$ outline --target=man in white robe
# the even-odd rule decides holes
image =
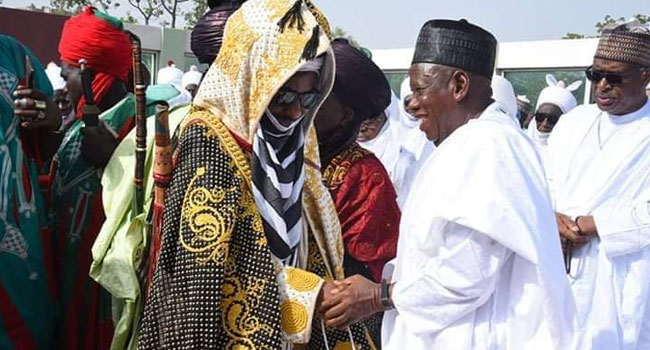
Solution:
[[[534,118],[530,123],[527,132],[533,141],[542,159],[546,168],[547,164],[547,150],[548,140],[554,127],[562,115],[567,113],[577,106],[577,100],[573,94],[581,85],[583,81],[576,81],[567,86],[564,81],[559,81],[551,74],[546,74],[546,81],[548,86],[541,91],[537,101]]]
[[[425,162],[415,181],[417,191],[411,191],[404,207],[396,260],[384,272],[386,279],[377,285],[357,275],[334,283],[338,288],[333,298],[323,303],[322,311],[329,326],[342,327],[380,310],[385,310],[382,333],[382,344],[384,350],[467,349],[573,349],[575,306],[565,275],[560,246],[542,164],[534,147],[504,106],[492,100],[490,86],[496,49],[496,39],[488,32],[466,21],[434,20],[426,23],[419,34],[410,74],[413,97],[409,105],[420,122],[420,128],[438,147]]]
[[[566,258],[570,269],[569,278],[575,298],[578,317],[578,350],[609,350],[650,349],[650,194],[650,104],[644,90],[650,79],[650,31],[632,24],[624,24],[604,31],[594,58],[593,66],[587,70],[587,76],[595,86],[596,104],[577,107],[560,119],[549,140],[549,181],[556,210],[559,230],[567,245]]]

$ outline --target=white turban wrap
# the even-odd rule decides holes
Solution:
[[[499,103],[505,108],[508,115],[516,119],[517,117],[517,101],[512,84],[508,80],[501,76],[496,75],[493,76],[491,85],[493,93],[492,98]]]
[[[563,114],[565,114],[577,106],[577,101],[572,91],[576,91],[581,85],[583,81],[577,81],[571,84],[567,88],[563,81],[558,82],[552,74],[547,74],[546,79],[548,86],[542,90],[538,98],[536,106],[536,110],[543,104],[548,103],[559,107]]]
[[[202,78],[202,74],[201,73],[195,65],[192,65],[189,71],[184,74],[182,78],[182,88],[184,89],[189,85],[196,84],[194,85],[199,85],[200,82]]]
[[[163,68],[158,71],[157,80],[157,84],[168,84],[173,85],[179,89],[181,89],[182,85],[183,71],[179,69],[170,61],[168,64],[168,66]]]

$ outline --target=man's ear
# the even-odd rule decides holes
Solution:
[[[650,68],[648,68],[644,70],[643,69],[642,74],[643,82],[646,87],[647,87],[648,84],[650,84]]]
[[[469,75],[465,72],[461,70],[454,71],[450,80],[450,84],[452,85],[452,95],[455,101],[459,103],[467,96],[469,91],[470,79]]]

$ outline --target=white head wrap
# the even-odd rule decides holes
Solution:
[[[45,71],[48,78],[51,83],[53,90],[60,90],[64,89],[66,85],[66,81],[61,77],[61,68],[55,62],[50,62],[47,66]]]
[[[182,77],[182,87],[184,90],[187,86],[192,84],[199,85],[200,81],[201,81],[202,75],[201,73],[195,65],[192,65],[189,70]]]
[[[546,74],[546,81],[549,86],[542,90],[538,98],[536,106],[536,110],[543,104],[547,103],[555,105],[560,108],[563,114],[565,114],[577,106],[577,101],[572,92],[577,90],[581,85],[583,81],[578,81],[574,82],[567,87],[563,81],[558,82],[552,74]]]
[[[322,57],[317,57],[312,60],[305,62],[305,64],[300,67],[298,71],[301,72],[313,72],[319,74],[324,62],[324,58]]]
[[[503,106],[508,114],[509,115],[514,118],[517,118],[517,101],[512,84],[508,80],[501,76],[496,75],[493,76],[491,85],[493,92],[492,98]]]
[[[646,86],[646,90],[650,90],[650,83]]]
[[[174,63],[170,61],[168,64],[168,66],[163,68],[158,71],[157,82],[159,84],[170,84],[180,89],[182,88],[183,71],[177,68]]]

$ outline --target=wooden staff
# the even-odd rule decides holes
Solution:
[[[135,35],[130,33],[130,37],[132,45],[133,69],[134,80],[135,104],[136,143],[135,155],[136,159],[134,185],[135,183],[134,209],[133,213],[135,217],[144,211],[144,177],[146,154],[146,97],[145,93],[146,87],[142,74],[141,47],[141,40]]]
[[[151,242],[149,250],[149,268],[147,276],[147,294],[153,277],[161,246],[162,220],[166,191],[170,182],[173,168],[172,159],[172,147],[170,139],[169,122],[168,124],[169,107],[167,103],[163,102],[159,102],[156,107],[155,126],[155,144],[153,172],[154,174],[154,196],[152,220],[152,232],[150,236]]]
[[[85,99],[85,104],[82,110],[82,118],[86,126],[93,127],[98,125],[100,111],[95,102],[92,87],[93,76],[91,71],[88,68],[86,60],[82,58],[78,62],[80,66],[80,72],[82,85],[83,95]]]

